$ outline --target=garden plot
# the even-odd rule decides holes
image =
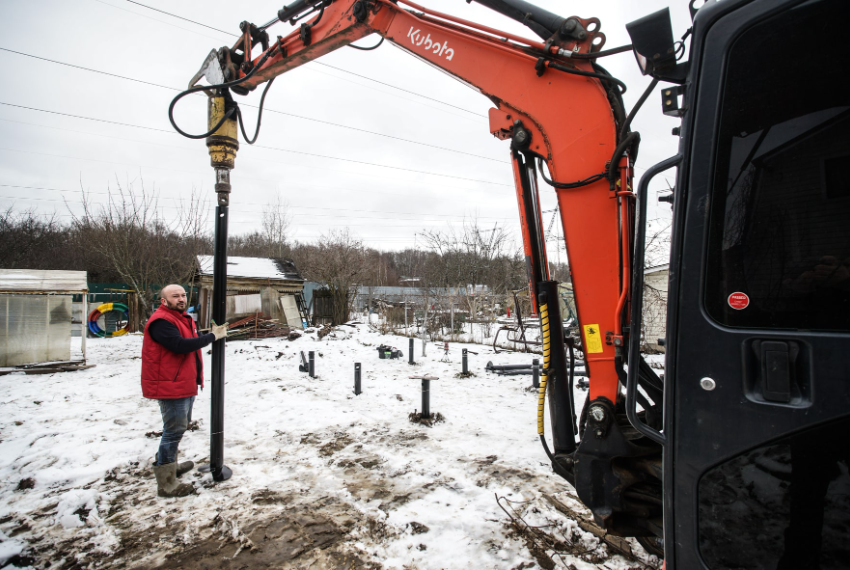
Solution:
[[[570,487],[552,472],[536,434],[536,395],[529,376],[498,376],[484,372],[486,362],[525,364],[537,355],[494,352],[485,345],[429,344],[423,357],[421,340],[416,339],[416,366],[408,365],[408,338],[381,335],[363,324],[334,331],[319,340],[314,332],[293,341],[277,338],[227,343],[225,410],[225,462],[235,473],[227,482],[213,483],[209,475],[192,472],[182,478],[197,485],[197,495],[176,499],[157,498],[151,465],[162,424],[157,403],[140,397],[140,335],[93,340],[88,347],[93,369],[42,376],[7,375],[0,387],[0,568],[372,568],[376,569],[523,568],[628,569],[660,566],[633,542],[596,537]],[[208,389],[196,398],[194,431],[185,433],[180,459],[208,463],[210,402]],[[431,382],[431,411],[445,418],[431,427],[410,423],[408,415],[421,409],[420,382],[408,376],[426,374],[440,378]],[[316,352],[316,379],[298,371],[301,350]],[[398,359],[379,359],[377,349],[381,344],[399,347],[405,355]],[[362,395],[353,394],[354,362],[362,363]],[[461,379],[461,348],[479,353],[468,357],[471,376]],[[587,393],[575,391],[580,405]]]

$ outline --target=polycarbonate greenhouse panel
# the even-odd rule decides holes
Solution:
[[[71,324],[71,295],[0,295],[0,366],[13,366],[58,361],[66,361],[70,359]]]

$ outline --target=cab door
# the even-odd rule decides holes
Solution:
[[[690,78],[686,86],[676,203],[669,300],[664,470],[665,482],[665,550],[667,569],[834,569],[850,567],[850,206],[850,37],[850,4],[845,0],[707,2],[695,19]]]

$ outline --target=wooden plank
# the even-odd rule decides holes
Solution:
[[[550,495],[543,493],[543,495],[550,504],[563,514],[577,523],[581,529],[592,534],[608,545],[611,549],[627,558],[640,564],[645,568],[651,568],[635,558],[629,543],[625,538],[607,534],[606,531],[594,523],[582,513],[577,512],[562,502]]]
[[[28,375],[41,374],[49,374],[63,372],[68,372],[87,369],[95,367],[97,365],[91,364],[90,365],[70,366],[46,367],[38,368],[18,369],[8,370],[10,369],[0,370],[0,376],[19,372],[23,372]]]

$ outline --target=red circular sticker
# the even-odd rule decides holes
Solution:
[[[745,309],[749,305],[750,301],[749,296],[742,292],[735,292],[728,296],[727,302],[729,306],[734,309],[739,310]]]

